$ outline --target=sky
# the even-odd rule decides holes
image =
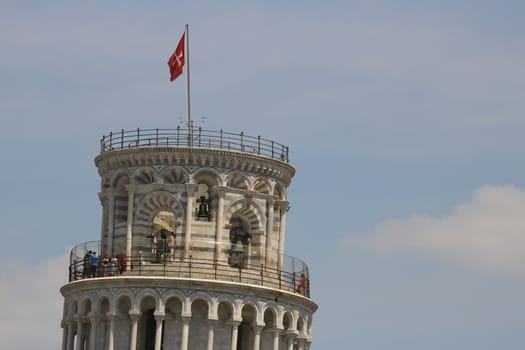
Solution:
[[[170,84],[167,62],[188,22],[190,26],[190,51],[192,118],[205,129],[240,132],[273,140],[290,146],[290,159],[297,172],[287,193],[292,206],[287,216],[286,253],[304,260],[310,266],[312,297],[320,306],[314,317],[312,349],[475,350],[525,349],[525,163],[522,158],[525,147],[525,44],[525,2],[508,0],[291,1],[57,1],[0,0],[0,75],[1,161],[0,231],[4,241],[0,262],[0,338],[5,350],[58,349],[61,343],[60,320],[63,300],[58,290],[67,280],[68,251],[74,244],[100,239],[100,181],[94,162],[102,134],[122,129],[175,127],[186,119],[186,91],[183,77]]]

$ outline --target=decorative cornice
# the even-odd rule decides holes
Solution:
[[[201,148],[173,147],[148,147],[146,148],[133,148],[122,150],[109,151],[99,155],[95,159],[95,163],[99,170],[101,176],[107,172],[115,169],[128,168],[142,166],[156,166],[161,165],[165,167],[176,165],[183,166],[205,166],[223,169],[236,169],[242,171],[273,177],[282,181],[288,185],[295,173],[295,168],[288,163],[268,157],[250,153],[237,151]]]

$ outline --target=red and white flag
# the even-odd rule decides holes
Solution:
[[[174,53],[172,54],[167,63],[168,63],[170,71],[170,81],[174,81],[177,77],[183,73],[183,69],[185,62],[185,32],[181,38]]]

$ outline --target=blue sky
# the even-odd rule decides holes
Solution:
[[[313,296],[320,306],[314,320],[314,349],[462,349],[524,349],[525,343],[525,164],[523,158],[525,123],[525,65],[525,9],[522,1],[286,1],[158,1],[154,2],[128,1],[0,1],[0,112],[3,128],[0,150],[2,192],[0,230],[5,241],[0,264],[0,317],[0,337],[9,349],[57,349],[61,341],[59,324],[62,300],[57,290],[67,279],[66,253],[72,245],[100,238],[99,178],[94,163],[101,135],[115,129],[176,127],[186,114],[184,78],[169,84],[167,60],[189,22],[193,119],[205,117],[204,128],[259,135],[289,145],[291,160],[298,171],[288,192],[292,207],[287,218],[287,253],[305,260],[311,268]],[[21,325],[29,323],[35,334],[29,338]]]

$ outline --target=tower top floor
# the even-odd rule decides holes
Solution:
[[[286,212],[290,207],[287,197],[287,189],[295,172],[294,167],[289,164],[289,147],[262,138],[224,132],[205,131],[200,128],[179,129],[141,129],[113,132],[103,136],[100,143],[101,153],[94,159],[101,179],[102,229],[100,241],[76,246],[72,252],[72,265],[75,269],[82,265],[82,254],[95,249],[101,256],[125,256],[131,265],[128,274],[159,274],[174,277],[185,277],[188,273],[197,278],[239,281],[295,292],[298,288],[304,296],[309,294],[308,283],[309,279],[308,266],[301,260],[284,254]],[[203,273],[197,275],[197,265]]]

